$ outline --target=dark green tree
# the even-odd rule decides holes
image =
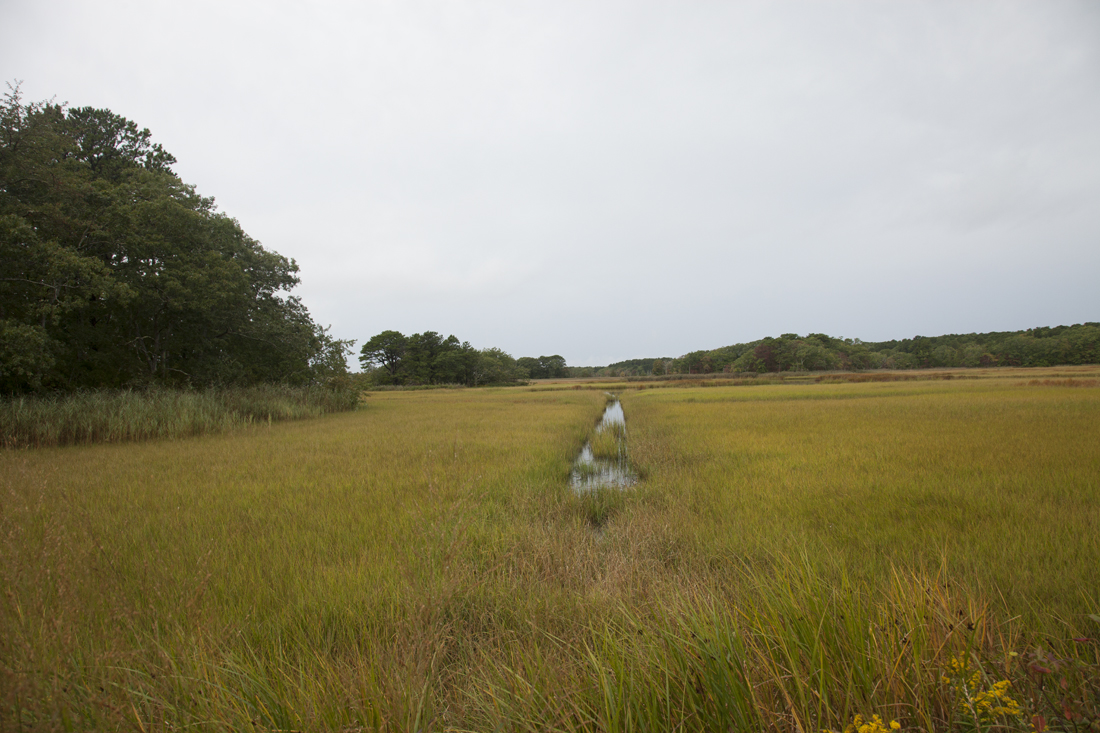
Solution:
[[[373,337],[363,344],[359,360],[364,369],[377,368],[383,372],[387,383],[398,384],[398,374],[407,346],[407,338],[398,331],[387,330]]]
[[[448,349],[447,340],[438,333],[433,331],[426,331],[419,334],[414,334],[408,338],[405,357],[403,361],[401,371],[407,383],[425,385],[438,383],[439,360]]]
[[[540,356],[539,361],[550,378],[561,378],[567,376],[568,373],[566,360],[561,355],[551,355],[549,356]]]
[[[569,375],[569,371],[564,357],[558,355],[544,356],[535,357],[521,357],[516,360],[516,364],[527,373],[528,377],[534,379],[561,378]]]
[[[491,347],[480,351],[477,356],[476,366],[471,386],[477,386],[485,384],[505,384],[514,383],[526,378],[526,370],[519,366],[518,361],[499,348]]]
[[[300,300],[286,294],[298,283],[296,263],[263,247],[171,171],[175,159],[152,141],[149,131],[108,110],[85,108],[71,110],[49,103],[24,104],[15,86],[0,106],[0,314],[0,390],[7,392],[49,388],[111,387],[150,384],[202,385],[272,381],[303,383],[330,378],[350,348],[350,342],[332,338],[312,320]]]
[[[521,357],[516,360],[519,368],[523,369],[527,377],[532,379],[543,378],[541,367],[537,358],[533,357]]]
[[[438,332],[428,331],[407,337],[396,331],[385,331],[367,340],[361,351],[360,362],[368,373],[366,379],[376,384],[411,385],[458,385],[475,386],[513,383],[527,378],[527,372],[507,353],[495,347],[478,351],[468,342],[461,342],[453,335],[443,338]]]

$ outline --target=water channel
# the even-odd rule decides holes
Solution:
[[[610,399],[596,428],[596,435],[592,441],[586,442],[574,463],[571,480],[574,491],[583,492],[607,487],[616,488],[625,488],[636,483],[637,477],[629,468],[627,456],[625,415],[620,402],[613,395],[609,395]],[[600,445],[599,456],[594,450],[593,441]]]

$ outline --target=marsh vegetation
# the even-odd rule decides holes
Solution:
[[[317,417],[330,413],[355,409],[362,398],[358,390],[334,385],[296,386],[273,384],[262,384],[246,387],[193,390],[163,389],[127,390],[95,390],[0,398],[0,447],[37,447],[189,437],[246,426]]]
[[[625,417],[621,403],[614,395],[607,393],[608,402],[589,440],[585,443],[574,462],[571,482],[574,489],[580,492],[590,492],[605,489],[624,489],[636,483],[637,478],[629,462]]]
[[[1094,730],[1100,703],[1100,449],[1100,389],[1086,385],[1100,373],[1079,369],[972,379],[631,389],[615,386],[630,422],[628,455],[645,479],[629,490],[573,491],[572,462],[605,408],[607,386],[380,392],[370,395],[368,409],[183,440],[2,451],[0,462],[0,729],[247,730],[876,730]]]

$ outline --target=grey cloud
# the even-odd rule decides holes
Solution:
[[[5,5],[0,65],[7,79],[26,79],[25,94],[111,108],[147,127],[180,161],[177,170],[269,247],[299,260],[306,304],[341,337],[364,339],[386,328],[443,331],[522,355],[562,353],[571,364],[680,353],[797,330],[876,339],[1098,320],[1100,304],[1094,282],[1100,265],[1100,12],[1094,3],[815,3],[532,2],[528,3],[130,3],[18,2]]]

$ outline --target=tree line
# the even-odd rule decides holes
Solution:
[[[336,339],[312,320],[305,306],[288,292],[299,282],[295,261],[263,248],[231,218],[171,171],[176,159],[151,139],[150,131],[106,109],[23,102],[17,85],[11,85],[0,106],[0,357],[0,393],[150,385],[199,386],[269,383],[312,384],[346,373],[345,360],[353,342]]]
[[[464,385],[473,387],[494,384],[513,384],[533,378],[568,377],[568,366],[561,355],[515,358],[496,347],[478,349],[452,335],[445,338],[432,330],[407,336],[397,331],[387,330],[372,337],[363,344],[359,358],[366,380],[376,385]]]
[[[1090,322],[1070,326],[1042,327],[1019,331],[925,337],[877,342],[812,333],[805,336],[792,333],[708,350],[694,351],[677,358],[666,357],[623,360],[604,367],[569,366],[561,355],[514,358],[497,348],[479,350],[451,335],[445,339],[433,331],[405,336],[395,331],[386,331],[364,343],[360,357],[366,380],[373,384],[404,385],[460,384],[470,386],[517,383],[528,379],[684,375],[725,373],[738,374],[814,371],[860,371],[864,370],[1018,366],[1045,366],[1100,363],[1100,323]]]
[[[801,336],[793,333],[707,350],[694,351],[677,358],[634,359],[599,368],[572,369],[575,376],[655,376],[664,374],[765,373],[800,371],[947,368],[1012,366],[1026,367],[1100,363],[1100,323],[1088,322],[1070,326],[1042,327],[1018,331],[943,335],[933,337],[917,336],[907,339],[876,342],[839,338],[817,333]]]

